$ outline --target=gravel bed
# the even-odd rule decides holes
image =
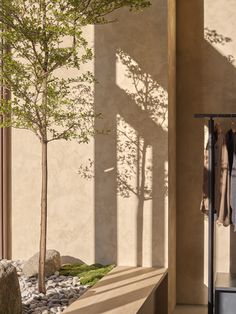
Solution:
[[[83,293],[87,291],[88,287],[87,285],[81,285],[78,277],[69,276],[65,276],[59,275],[59,272],[57,272],[53,275],[47,278],[46,279],[46,294],[38,294],[38,285],[36,277],[31,277],[29,278],[23,275],[22,270],[23,262],[18,260],[19,261],[7,261],[12,263],[16,267],[20,285],[22,298],[23,310],[23,314],[41,314],[62,313],[64,309],[68,307],[72,303],[78,299]]]

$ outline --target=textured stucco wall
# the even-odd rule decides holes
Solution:
[[[204,121],[197,121],[193,119],[193,114],[197,112],[235,112],[236,88],[234,56],[236,56],[236,2],[219,0],[192,1],[180,0],[177,4],[177,303],[205,304],[207,300],[207,222],[199,211],[201,195],[203,160],[204,126]],[[235,235],[230,229],[217,226],[216,235],[217,242],[216,247],[216,271],[228,271],[236,266],[234,253]],[[229,121],[224,124],[225,129],[230,127]]]
[[[167,265],[167,210],[168,143],[167,72],[167,4],[165,0],[153,0],[152,7],[139,14],[133,14],[125,10],[119,11],[119,22],[101,26],[91,27],[86,31],[95,52],[95,62],[90,66],[99,82],[95,87],[94,103],[97,111],[102,112],[104,118],[97,121],[95,128],[109,130],[109,135],[99,135],[88,145],[79,145],[75,142],[57,142],[49,145],[49,190],[48,223],[48,247],[58,249],[62,254],[78,258],[88,263],[97,262],[131,265]],[[13,241],[13,257],[26,259],[38,250],[39,235],[40,175],[40,146],[35,137],[26,131],[13,130],[13,137]],[[80,165],[87,166],[89,157],[93,161],[91,171],[95,178],[85,179],[77,174]],[[143,153],[146,149],[145,159]]]
[[[168,275],[168,292],[169,313],[173,313],[176,303],[176,0],[169,0],[168,3],[168,71],[169,75],[168,102],[168,114],[169,118],[168,129],[168,140],[169,174],[168,191],[169,203],[169,252]]]

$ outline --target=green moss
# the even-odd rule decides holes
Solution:
[[[114,268],[114,265],[106,265],[106,266],[99,264],[94,264],[90,265],[84,264],[75,264],[73,265],[64,265],[60,270],[60,275],[71,276],[78,276],[80,279],[80,283],[83,285],[87,285],[92,286],[95,284],[109,272]]]

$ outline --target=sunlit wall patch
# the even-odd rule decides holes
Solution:
[[[121,50],[118,50],[116,56],[116,82],[119,87],[125,91],[141,110],[144,110],[155,123],[160,126],[166,131],[168,127],[168,94],[166,90],[162,87],[154,80],[150,74],[143,72],[139,65],[125,52]]]

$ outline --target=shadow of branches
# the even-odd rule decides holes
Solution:
[[[116,193],[123,198],[129,198],[133,195],[137,200],[137,265],[142,265],[143,261],[143,233],[144,205],[146,201],[151,201],[155,198],[155,205],[153,205],[153,219],[162,220],[163,213],[158,207],[162,208],[164,205],[157,204],[157,202],[164,202],[168,190],[167,175],[164,171],[165,154],[157,151],[162,148],[157,143],[166,140],[168,117],[168,99],[167,92],[154,80],[150,74],[143,72],[140,66],[125,52],[120,49],[116,51],[116,64],[124,70],[121,75],[125,83],[118,87],[124,91],[130,102],[135,108],[136,114],[138,111],[141,121],[145,116],[145,125],[141,126],[135,125],[131,125],[127,122],[127,118],[121,109],[116,116],[117,138],[117,154],[116,158],[117,168],[117,189]],[[80,164],[78,172],[82,178],[90,180],[94,178],[94,166],[95,162],[91,157],[86,164]],[[157,172],[159,172],[160,184],[159,192],[155,191],[155,197],[153,185],[156,181]],[[162,216],[158,218],[156,211]],[[129,106],[129,102],[122,106]],[[160,234],[163,227],[160,227]],[[161,156],[159,161],[157,156]],[[152,130],[150,124],[150,123],[152,123]],[[152,134],[153,129],[155,134]],[[110,168],[105,171],[110,171]],[[132,120],[134,118],[128,117]]]
[[[139,132],[135,130],[119,115],[117,117],[117,151],[118,175],[117,179],[118,183],[118,193],[123,197],[130,197],[131,193],[137,196],[143,207],[143,202],[152,199],[152,161],[151,144],[149,140],[140,136]],[[164,129],[168,128],[167,127],[168,101],[166,91],[156,82],[152,79],[151,75],[147,73],[143,73],[138,64],[134,62],[130,56],[121,50],[119,50],[117,54],[117,60],[125,66],[126,70],[125,76],[130,80],[131,87],[126,89],[125,91],[135,104],[150,117],[153,121]],[[165,182],[165,196],[167,192],[167,182]],[[136,178],[136,182],[133,182],[133,178]]]
[[[118,168],[117,183],[117,193],[124,198],[128,198],[132,194],[138,197],[142,201],[148,200],[152,199],[152,171],[151,144],[149,140],[142,137],[137,130],[133,128],[119,115],[117,115],[117,164]],[[162,127],[164,131],[167,131],[168,107],[168,99],[167,92],[156,82],[152,78],[150,74],[144,73],[137,63],[135,63],[129,55],[121,50],[117,51],[117,60],[121,62],[126,68],[126,76],[131,82],[132,88],[125,91],[132,101],[154,121],[158,125]],[[90,179],[94,178],[94,161],[89,157],[87,164],[80,164],[78,174],[85,179]],[[165,195],[167,195],[167,177],[164,184],[165,188]],[[137,179],[136,183],[133,182],[135,177]]]

